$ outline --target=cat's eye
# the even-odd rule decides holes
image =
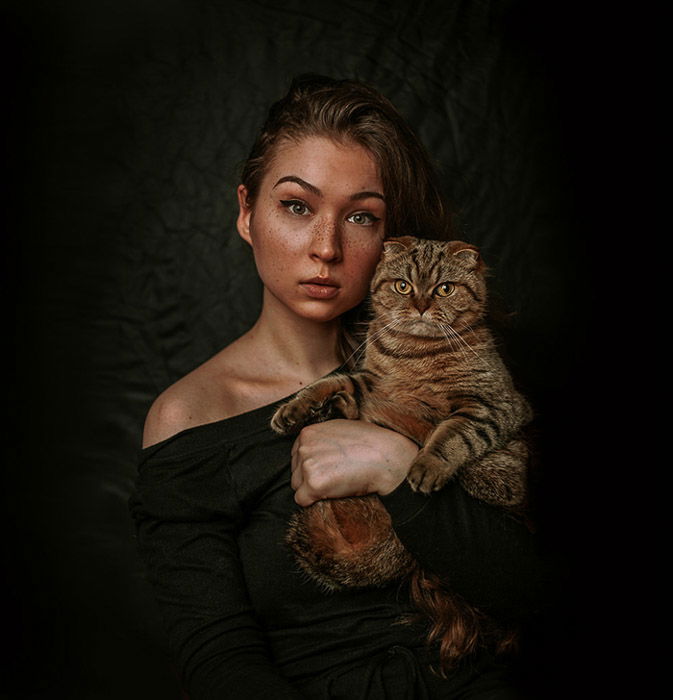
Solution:
[[[434,293],[437,296],[444,297],[448,297],[453,293],[455,289],[455,285],[447,282],[439,285],[435,288]]]
[[[280,203],[291,213],[298,216],[304,216],[309,214],[309,209],[307,205],[300,200],[281,200]]]
[[[399,279],[395,281],[393,285],[394,290],[399,294],[406,295],[410,294],[412,290],[412,286],[407,281]]]

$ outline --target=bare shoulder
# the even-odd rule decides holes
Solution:
[[[302,384],[286,377],[274,369],[273,363],[263,360],[258,346],[245,334],[167,389],[155,400],[148,413],[143,431],[143,447],[148,447],[169,438],[186,429],[232,417],[278,401],[301,388]]]
[[[226,363],[222,363],[217,355],[170,386],[155,399],[146,417],[143,433],[143,447],[147,447],[169,438],[186,429],[229,417],[235,409],[235,400],[236,384],[235,377],[228,379]]]
[[[188,394],[180,390],[179,385],[175,384],[167,389],[155,399],[146,417],[143,433],[143,447],[147,447],[166,439],[194,425],[195,405]]]

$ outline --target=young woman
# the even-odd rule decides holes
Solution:
[[[392,105],[375,90],[356,82],[308,76],[295,80],[287,96],[273,106],[244,169],[238,192],[238,232],[251,247],[264,288],[261,314],[252,329],[167,390],[154,402],[146,421],[136,494],[132,502],[140,547],[167,624],[171,645],[191,700],[234,698],[501,698],[514,697],[503,668],[486,650],[442,678],[431,670],[437,659],[437,651],[424,645],[423,624],[400,624],[400,618],[411,610],[399,585],[327,594],[300,574],[282,540],[293,510],[325,498],[377,493],[388,509],[398,536],[422,564],[445,576],[455,591],[497,618],[515,618],[534,606],[541,575],[530,534],[500,511],[470,498],[454,483],[429,498],[412,492],[404,480],[418,446],[397,433],[358,421],[334,420],[305,428],[295,441],[274,435],[268,424],[278,402],[345,363],[356,340],[358,312],[385,238],[410,233],[437,239],[446,235],[444,208],[427,155]]]

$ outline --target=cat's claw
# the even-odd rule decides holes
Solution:
[[[330,417],[330,404],[327,400],[320,403],[311,404],[300,398],[295,398],[279,408],[275,413],[271,420],[271,426],[274,431],[282,435],[289,435],[298,433],[303,427],[311,423],[319,422],[325,420]]]
[[[303,416],[293,400],[276,410],[271,420],[271,428],[277,433],[283,435],[290,435],[298,432],[304,425]]]
[[[413,490],[425,494],[429,494],[442,488],[449,480],[453,476],[454,470],[449,467],[445,461],[431,454],[426,454],[420,453],[413,463],[407,476],[407,480]]]

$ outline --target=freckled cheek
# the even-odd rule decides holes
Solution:
[[[345,241],[343,246],[344,258],[350,261],[353,266],[358,268],[363,271],[372,272],[376,266],[380,257],[382,246],[382,241],[378,240],[356,240]]]
[[[253,238],[253,246],[255,253],[255,258],[259,272],[265,277],[268,282],[279,282],[286,278],[288,272],[292,267],[292,263],[301,244],[300,237],[284,229],[276,228],[272,226],[267,226],[261,231],[257,231]]]
[[[375,241],[371,240],[355,240],[344,243],[344,259],[349,261],[350,272],[349,277],[353,280],[358,282],[359,292],[363,299],[367,294],[370,282],[377,264],[380,258],[382,247],[382,243],[379,239]]]

